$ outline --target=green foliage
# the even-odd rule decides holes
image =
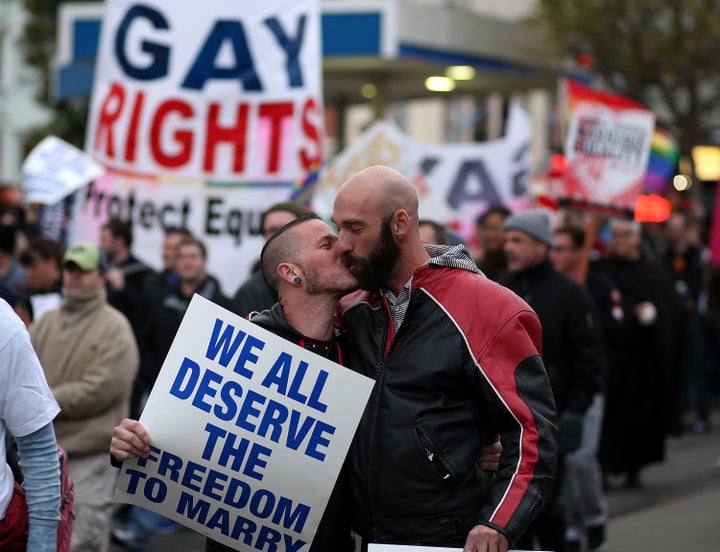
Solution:
[[[38,92],[37,101],[52,108],[53,116],[51,123],[45,127],[35,129],[30,138],[29,148],[33,146],[41,139],[49,134],[55,135],[79,147],[83,147],[88,109],[88,97],[69,100],[55,101],[50,97],[51,64],[56,50],[58,7],[64,1],[58,0],[23,0],[24,6],[29,15],[22,34],[21,46],[25,60],[29,65],[38,69],[42,77],[42,85]]]
[[[592,71],[602,76],[610,88],[654,108],[663,122],[673,126],[679,131],[684,150],[708,139],[710,117],[720,99],[720,59],[715,54],[720,38],[720,0],[539,0],[534,21],[547,29],[555,47],[562,53],[574,57],[583,52],[593,56]]]

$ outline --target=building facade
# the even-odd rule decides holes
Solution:
[[[26,140],[29,131],[48,122],[51,114],[35,100],[40,84],[40,79],[36,72],[24,63],[20,42],[25,16],[21,0],[0,0],[0,185],[15,186],[20,185],[22,161],[27,153]]]

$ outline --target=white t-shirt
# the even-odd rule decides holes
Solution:
[[[14,481],[13,475],[6,461],[5,435],[9,431],[12,436],[22,437],[28,435],[43,427],[53,420],[60,410],[47,384],[43,370],[31,343],[29,335],[24,324],[7,303],[0,298],[0,519],[4,518],[9,503],[12,497]]]

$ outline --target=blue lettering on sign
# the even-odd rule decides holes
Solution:
[[[181,515],[211,529],[215,529],[223,535],[254,549],[270,552],[278,552],[282,551],[293,552],[301,550],[307,543],[288,534],[282,533],[276,529],[262,525],[258,526],[255,522],[222,507],[216,507],[209,502],[183,491],[178,501],[176,512]],[[274,496],[270,495],[273,501],[273,507],[275,504]],[[297,533],[302,529],[294,528]]]
[[[335,432],[335,427],[322,421],[317,421],[306,449],[305,454],[323,462],[326,456],[325,453],[318,451],[318,447],[328,447],[331,441],[324,434],[333,435]]]
[[[222,421],[233,421],[234,425],[249,432],[277,443],[284,441],[284,445],[293,450],[300,450],[308,456],[324,462],[326,454],[318,449],[327,448],[330,443],[328,436],[335,434],[335,427],[250,389],[243,394],[243,388],[235,381],[224,381],[223,375],[208,369],[202,370],[198,364],[185,357],[170,389],[170,394],[182,400],[190,399],[193,406],[206,413],[212,412]],[[317,399],[327,379],[327,372],[320,372],[310,395],[311,401],[299,393],[296,383],[302,380],[306,373],[307,363],[301,362],[300,369],[291,381],[279,380],[278,386],[296,400],[300,397],[319,411],[327,407]],[[245,456],[243,441],[235,445],[235,436],[231,434],[210,433],[209,443],[213,448],[220,438],[226,439],[223,454],[224,464],[230,457]],[[264,468],[263,454],[269,455],[270,450],[255,444],[250,450],[247,476],[261,478],[255,467]]]
[[[272,450],[258,443],[251,443],[247,438],[242,438],[210,423],[207,423],[205,427],[208,437],[201,456],[205,460],[211,460],[214,452],[218,449],[218,444],[222,443],[217,462],[220,466],[227,467],[232,459],[231,470],[240,473],[261,481],[264,475],[261,470],[266,468]]]
[[[138,470],[132,469],[127,469],[126,472],[129,477],[128,485],[126,492],[133,495],[137,493],[140,481],[147,478],[147,474]]]
[[[257,69],[243,23],[237,20],[219,20],[214,22],[182,82],[181,87],[191,90],[202,90],[209,80],[238,81],[245,92],[262,92],[264,88]],[[146,20],[154,29],[169,30],[170,26],[165,16],[159,11],[147,5],[137,4],[129,8],[118,27],[114,39],[115,55],[122,70],[131,78],[143,81],[148,81],[166,77],[169,71],[171,46],[144,39],[140,46],[141,51],[149,55],[150,59],[144,66],[129,60],[127,49],[131,27],[140,20]],[[305,85],[299,56],[304,43],[307,15],[300,15],[294,35],[286,31],[277,17],[268,17],[264,23],[285,55],[285,65],[289,88],[300,88]],[[234,58],[230,64],[219,64],[218,58],[224,44],[228,44]]]
[[[180,399],[185,400],[192,396],[194,390],[200,377],[200,365],[186,357],[185,357],[180,367],[170,390],[170,394]]]
[[[220,335],[223,328],[223,321],[218,318],[215,322],[206,353],[206,358],[215,361],[222,348],[218,362],[222,367],[227,367],[245,337],[246,333],[240,330],[233,338],[235,329],[232,325],[228,324]]]
[[[242,82],[245,91],[262,91],[263,88],[253,62],[243,26],[240,21],[217,21],[211,31],[182,84],[185,89],[202,90],[207,80],[213,79],[238,80]],[[235,67],[218,67],[215,63],[221,47],[226,40],[230,42],[235,58]]]
[[[459,171],[450,189],[447,200],[449,205],[454,209],[459,209],[462,204],[468,201],[478,202],[484,201],[489,205],[494,205],[501,204],[502,201],[491,176],[488,172],[482,160],[475,161],[466,161],[462,163]]]
[[[119,65],[128,76],[140,80],[151,80],[167,76],[170,53],[170,47],[143,40],[141,50],[151,55],[152,62],[146,67],[140,67],[132,64],[126,54],[125,48],[128,34],[130,27],[136,19],[145,18],[157,29],[169,29],[168,23],[162,14],[150,7],[142,5],[136,5],[130,8],[118,27],[115,39],[115,52]]]
[[[264,20],[267,26],[275,36],[279,44],[287,56],[286,69],[288,74],[289,86],[293,88],[303,86],[303,79],[302,70],[298,58],[303,43],[306,20],[306,16],[304,15],[299,18],[297,34],[294,39],[289,38],[281,26],[279,20],[274,17]]]
[[[217,384],[223,382],[223,376],[210,370],[206,370],[201,380],[196,394],[192,401],[192,405],[205,412],[210,412],[212,405],[203,400],[205,396],[215,397],[219,388],[213,386],[213,384]]]
[[[206,351],[206,358],[218,362],[222,367],[227,367],[236,353],[240,345],[244,342],[242,350],[232,371],[251,380],[253,372],[247,367],[248,363],[256,364],[259,358],[254,349],[262,350],[266,343],[240,330],[236,331],[235,327],[229,324],[223,328],[224,322],[220,319],[216,319]],[[217,358],[219,353],[219,360]]]
[[[307,370],[309,366],[307,362],[301,360],[293,371],[292,366],[293,358],[288,352],[282,352],[268,372],[261,385],[269,389],[275,387],[277,392],[302,404],[306,404],[319,412],[327,411],[327,405],[319,400],[329,374],[321,369],[308,396],[301,391],[301,387],[306,381]]]

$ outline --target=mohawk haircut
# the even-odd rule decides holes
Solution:
[[[270,288],[276,291],[279,283],[279,277],[277,273],[277,268],[280,263],[287,262],[296,262],[297,255],[300,248],[299,237],[292,232],[288,233],[294,227],[310,220],[322,220],[315,212],[307,212],[298,218],[286,224],[275,232],[266,242],[263,247],[261,253],[261,268],[264,281]]]

